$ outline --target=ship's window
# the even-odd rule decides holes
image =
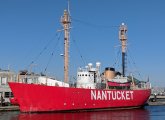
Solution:
[[[9,98],[14,97],[12,92],[5,92],[5,98]]]
[[[6,77],[2,77],[1,80],[1,85],[6,85],[7,83],[7,78]]]
[[[88,74],[84,75],[87,76],[87,75]]]
[[[81,75],[84,76],[84,74]]]
[[[90,73],[89,76],[90,78]]]

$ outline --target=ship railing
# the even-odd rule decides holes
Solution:
[[[96,88],[96,84],[90,83],[84,83],[80,84],[77,84],[78,89],[79,88],[92,89]]]
[[[76,71],[79,72],[87,72],[89,70],[86,68],[80,68]]]
[[[142,82],[136,85],[131,87],[133,89],[151,89],[151,83],[147,82]]]

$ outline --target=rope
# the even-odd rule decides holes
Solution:
[[[131,53],[128,48],[128,51],[130,55],[129,56],[132,61],[132,62],[135,67],[135,69],[139,69],[138,68],[133,58],[132,57]],[[141,79],[143,79],[139,71],[137,71],[137,73]],[[131,63],[131,62],[130,61],[130,63]]]
[[[118,65],[121,54],[121,46],[119,50],[118,48],[117,56],[115,62],[112,66],[115,67],[117,64],[118,66],[117,67],[119,68],[119,63]]]
[[[47,74],[46,73],[47,69],[54,55],[54,51],[55,52],[54,50],[51,54],[51,55],[45,68],[43,73]],[[61,35],[61,31],[59,37],[58,35],[57,41],[55,45],[55,49],[56,47],[59,43]]]
[[[104,28],[108,29],[116,27],[114,28],[116,28],[120,27],[115,25],[114,26],[110,26],[104,25],[95,24],[88,22],[78,19],[72,18],[72,21],[78,22],[91,27],[100,28]]]
[[[55,52],[51,53],[51,55],[45,68],[43,73],[46,74],[46,73],[48,66],[50,63],[53,57],[54,53]]]
[[[86,63],[86,62],[83,57],[77,44],[74,38],[73,41],[75,44],[77,50],[80,56],[80,58],[81,58],[84,65],[85,67]]]
[[[54,39],[57,35],[57,32],[54,37],[53,35],[53,38],[49,41],[48,42],[41,51],[34,59],[32,62],[31,60],[31,63],[27,66],[29,66],[38,60],[39,58],[44,52],[48,47],[50,44]]]
[[[49,45],[50,47],[50,45],[57,36],[58,38],[56,45],[58,44],[60,36],[61,36],[61,31],[60,34],[56,33],[53,37],[53,38],[49,40],[47,44],[45,45],[41,51],[42,52],[38,52],[40,53],[35,57],[33,61],[31,61],[29,65],[28,64],[27,68],[31,68],[29,67],[36,62],[41,56],[48,48]],[[48,63],[47,66],[49,65]],[[49,59],[49,61],[50,61],[50,60]]]

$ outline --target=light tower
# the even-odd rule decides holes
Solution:
[[[126,35],[127,31],[127,27],[123,22],[120,26],[119,31],[119,38],[121,42],[122,50],[122,74],[124,78],[125,74],[125,70],[126,60],[126,55],[127,41],[127,33]]]
[[[67,10],[64,10],[64,13],[61,19],[61,22],[63,26],[64,30],[64,82],[67,83],[68,83],[68,78],[69,74],[68,70],[69,72],[69,39],[70,25],[71,23],[69,14]]]

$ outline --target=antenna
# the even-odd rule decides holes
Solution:
[[[69,16],[71,16],[70,11],[70,0],[68,0],[68,12]]]

